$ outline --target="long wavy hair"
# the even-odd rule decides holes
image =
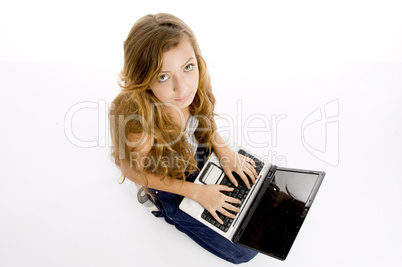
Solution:
[[[169,115],[167,107],[152,92],[149,86],[152,81],[161,71],[163,63],[163,53],[178,46],[182,38],[187,38],[192,45],[197,61],[199,72],[198,86],[194,100],[189,107],[191,115],[195,116],[200,121],[194,135],[201,146],[205,146],[210,154],[216,131],[216,125],[214,119],[215,98],[213,94],[207,67],[194,34],[190,28],[180,19],[170,14],[160,13],[155,15],[147,15],[138,20],[131,29],[127,38],[124,43],[124,67],[120,74],[119,86],[123,89],[114,100],[109,111],[112,140],[113,144],[112,151],[112,157],[119,168],[122,160],[132,163],[135,153],[139,151],[144,143],[150,144],[150,148],[142,162],[143,172],[138,165],[130,163],[130,167],[136,169],[146,182],[146,189],[148,184],[144,173],[149,172],[159,175],[163,179],[168,176],[179,179],[185,180],[186,174],[197,170],[197,166],[191,146],[186,141],[183,132],[183,125],[177,125]],[[138,138],[129,138],[136,135]]]

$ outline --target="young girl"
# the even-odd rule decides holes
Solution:
[[[221,191],[230,191],[234,189],[221,185],[201,185],[192,183],[212,150],[219,158],[224,172],[237,187],[237,182],[232,173],[236,172],[246,184],[250,188],[249,177],[254,184],[256,175],[255,164],[252,160],[231,150],[216,131],[214,116],[215,99],[212,93],[208,71],[193,32],[185,23],[176,17],[168,14],[146,15],[137,21],[130,31],[127,39],[124,43],[124,67],[120,75],[122,91],[114,100],[110,113],[111,136],[113,141],[112,156],[116,165],[121,169],[123,175],[135,183],[144,186],[149,198],[159,210],[152,213],[158,217],[164,217],[166,221],[185,233],[207,250],[232,263],[247,262],[255,256],[256,252],[233,243],[183,212],[178,207],[183,197],[188,197],[198,202],[213,215],[219,223],[223,223],[218,213],[233,218],[240,210],[232,204],[239,204],[240,200],[225,195]]]

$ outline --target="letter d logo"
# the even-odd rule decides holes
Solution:
[[[339,115],[339,99],[336,99],[324,105],[324,109],[320,108],[317,109],[308,115],[303,121],[301,127],[301,137],[303,145],[307,151],[317,158],[332,166],[337,166],[339,163],[339,123],[338,119]]]

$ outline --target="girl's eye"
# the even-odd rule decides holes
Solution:
[[[194,64],[190,64],[185,67],[185,71],[188,71],[186,72],[191,71],[192,71],[194,67]]]
[[[158,81],[161,82],[165,82],[168,78],[168,76],[166,75],[163,75],[159,76],[159,77]]]

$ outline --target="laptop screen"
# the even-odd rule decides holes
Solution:
[[[274,179],[265,191],[263,196],[244,231],[237,243],[253,248],[253,249],[282,260],[286,258],[296,237],[323,178],[323,174],[319,173],[278,168]]]

